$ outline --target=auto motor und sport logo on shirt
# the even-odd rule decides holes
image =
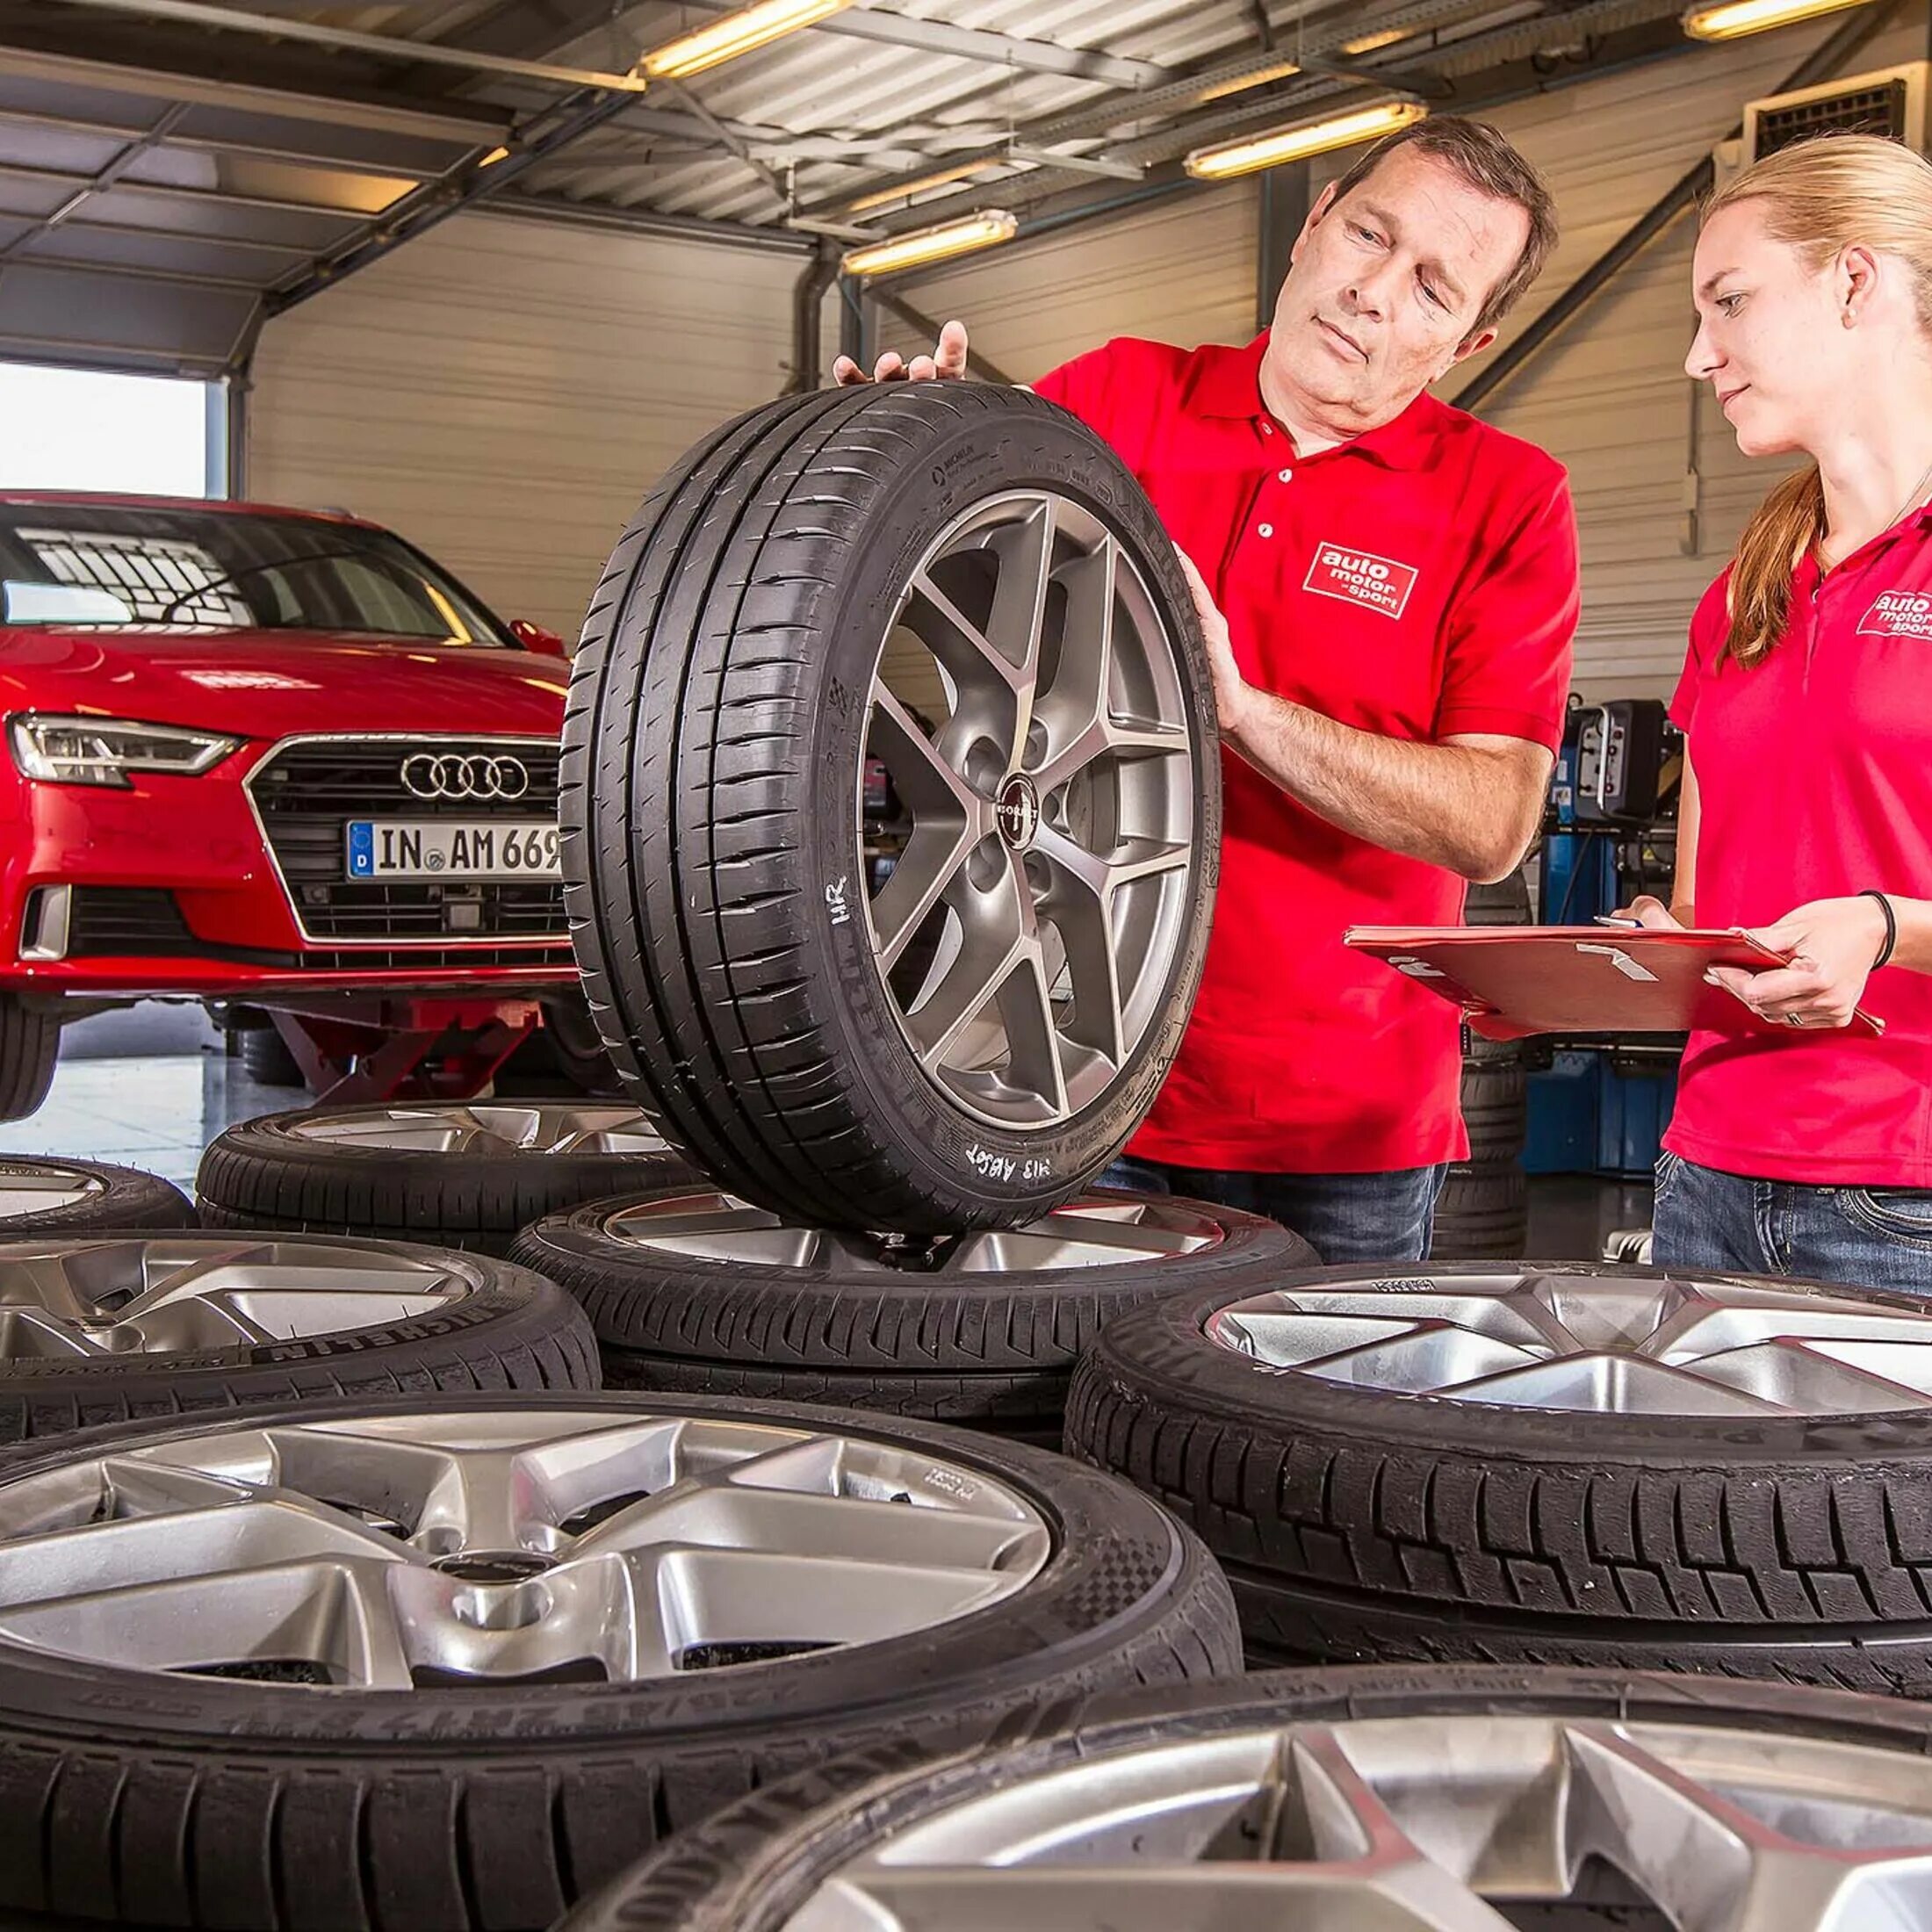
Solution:
[[[1932,639],[1932,594],[1909,591],[1890,591],[1880,594],[1857,624],[1858,634]]]
[[[1342,544],[1319,543],[1302,588],[1308,591],[1359,603],[1395,619],[1401,619],[1418,576],[1416,567]]]

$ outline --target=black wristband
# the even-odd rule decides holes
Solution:
[[[1897,927],[1894,912],[1886,895],[1874,889],[1867,889],[1859,895],[1873,898],[1880,908],[1884,917],[1885,927],[1885,940],[1870,970],[1875,971],[1886,965],[1893,954],[1897,939]]]

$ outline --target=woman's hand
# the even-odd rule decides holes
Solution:
[[[1751,934],[1764,945],[1792,955],[1790,966],[1761,971],[1713,968],[1706,977],[1764,1018],[1797,1028],[1838,1029],[1850,1023],[1887,932],[1883,912],[1872,898],[1863,896],[1819,900],[1800,906],[1776,924]]]
[[[1215,695],[1218,724],[1223,738],[1235,740],[1256,691],[1243,677],[1234,657],[1228,624],[1215,604],[1210,588],[1187,553],[1176,544],[1176,554],[1189,588],[1206,647]]]

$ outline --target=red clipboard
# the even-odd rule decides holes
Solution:
[[[1591,925],[1588,926],[1427,927],[1355,926],[1346,931],[1344,944],[1375,956],[1462,1009],[1474,1032],[1503,1041],[1546,1033],[1677,1032],[1699,1028],[1784,1035],[1794,1029],[1755,1014],[1730,993],[1705,983],[1705,973],[1717,965],[1758,971],[1790,963],[1790,956],[1762,944],[1742,929],[1678,931]],[[1884,1032],[1884,1020],[1860,1008],[1846,1030],[1874,1038]]]

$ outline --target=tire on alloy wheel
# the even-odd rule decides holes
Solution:
[[[1068,1405],[1068,1450],[1133,1479],[1195,1525],[1229,1572],[1255,1662],[1496,1661],[1695,1669],[1925,1695],[1932,1684],[1932,1312],[1916,1298],[1825,1286],[1565,1262],[1381,1271],[1323,1268],[1246,1299],[1213,1293],[1156,1301],[1113,1323],[1077,1372]]]
[[[526,1271],[486,1257],[374,1241],[280,1235],[119,1234],[0,1242],[0,1443],[62,1434],[92,1424],[251,1404],[446,1390],[592,1388],[599,1382],[595,1341],[583,1314],[559,1287]]]
[[[1287,1270],[1316,1265],[1316,1256],[1300,1236],[1260,1217],[1186,1200],[1100,1190],[1017,1229],[923,1239],[803,1228],[714,1190],[677,1189],[642,1200],[599,1202],[542,1222],[524,1231],[512,1257],[570,1289],[592,1318],[609,1385],[812,1401],[970,1424],[1058,1447],[1071,1366],[1108,1319],[1150,1297],[1210,1286],[1261,1291]]]
[[[315,1407],[282,1415],[105,1431],[8,1467],[0,1505],[0,1907],[138,1922],[357,1932],[515,1932],[537,1928],[657,1842],[774,1777],[849,1748],[936,1737],[948,1724],[1013,1722],[1092,1690],[1231,1672],[1239,1656],[1227,1589],[1195,1539],[1127,1486],[1055,1456],[910,1423],[731,1402],[587,1396]]]
[[[575,1097],[562,1100],[412,1102],[302,1110],[257,1118],[226,1130],[204,1152],[196,1183],[204,1225],[368,1235],[501,1254],[525,1224],[583,1200],[626,1190],[645,1191],[691,1179],[689,1169],[631,1103],[593,1103]]]
[[[558,1932],[867,1932],[883,1927],[1166,1932],[1171,1928],[1535,1928],[1535,1932],[1712,1932],[1720,1924],[1809,1932],[1922,1923],[1926,1839],[1932,1835],[1932,1713],[1899,1703],[1762,1684],[1727,1686],[1721,1699],[1690,1680],[1636,1675],[1470,1669],[1285,1672],[1155,1694],[1099,1697],[1026,1727],[964,1727],[942,1759],[883,1746],[788,1778],[683,1835],[568,1916]]]
[[[196,1214],[187,1197],[168,1180],[134,1168],[57,1157],[34,1157],[0,1154],[0,1240],[41,1235],[70,1234],[118,1229],[171,1229],[195,1226]]]
[[[824,392],[770,404],[713,433],[652,494],[620,544],[594,597],[573,669],[560,787],[566,905],[592,1009],[625,1085],[720,1186],[798,1222],[926,1232],[1024,1222],[1081,1191],[1150,1107],[1184,1026],[1203,959],[1219,851],[1220,777],[1206,656],[1171,544],[1129,473],[1092,433],[1045,400],[1006,387],[921,385]]]

